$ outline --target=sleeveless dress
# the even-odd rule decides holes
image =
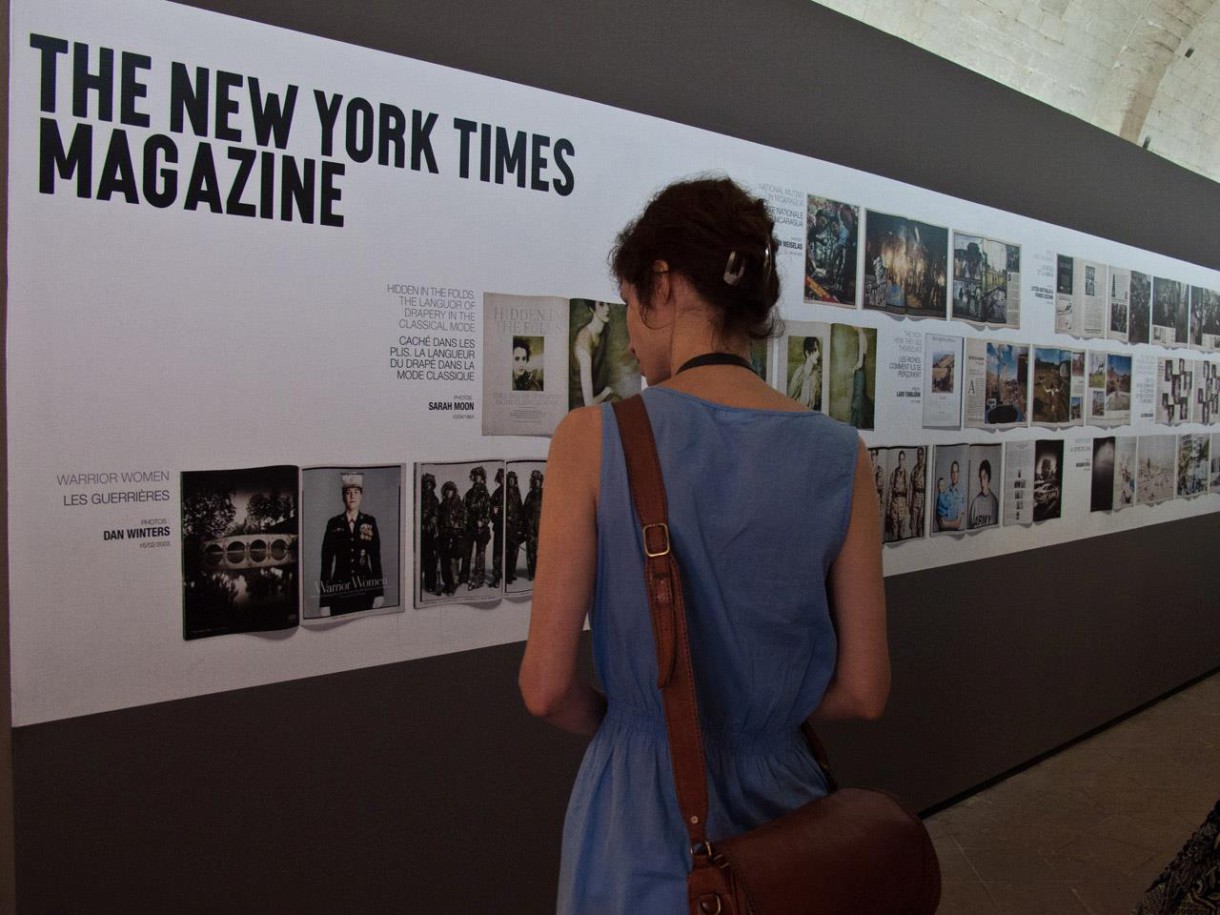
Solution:
[[[644,392],[666,484],[673,547],[681,564],[709,781],[709,836],[714,840],[744,831],[826,793],[825,782],[799,731],[800,722],[818,705],[835,667],[836,644],[825,593],[826,575],[846,536],[858,445],[856,431],[819,413],[796,413],[727,407],[656,386]],[[686,911],[685,880],[691,861],[674,789],[643,569],[641,537],[630,496],[620,437],[611,408],[604,404],[598,511],[597,577],[591,615],[595,663],[608,698],[607,715],[588,748],[572,792],[564,828],[558,915],[678,915]]]

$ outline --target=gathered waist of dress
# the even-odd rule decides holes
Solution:
[[[727,728],[703,721],[701,728],[706,751],[729,751],[737,754],[772,753],[794,745],[807,746],[798,722],[787,727],[763,730],[743,730]],[[668,741],[665,715],[631,707],[620,702],[610,702],[602,727],[625,730],[649,736],[663,743]]]

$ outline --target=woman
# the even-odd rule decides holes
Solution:
[[[803,718],[877,717],[883,708],[889,685],[878,509],[868,457],[854,430],[779,394],[748,369],[749,342],[770,332],[779,287],[774,267],[773,224],[764,204],[725,178],[678,183],[663,190],[619,237],[612,264],[625,300],[631,347],[650,386],[644,394],[665,477],[673,546],[681,564],[709,778],[709,833],[714,839],[747,830],[825,793],[825,782],[797,730]],[[558,911],[564,915],[668,915],[685,910],[689,854],[674,792],[643,571],[642,549],[612,409],[607,406],[572,411],[561,424],[552,441],[529,638],[519,680],[530,711],[567,730],[594,735],[574,787],[564,832]],[[577,652],[586,611],[590,611],[596,661],[606,695],[577,674]]]
[[[788,384],[788,396],[811,410],[821,411],[822,370],[821,357],[821,340],[814,336],[805,336],[803,344],[804,361],[793,370]]]
[[[580,328],[573,340],[570,387],[570,407],[591,406],[613,399],[614,392],[608,381],[609,376],[608,351],[606,332],[610,316],[610,303],[588,301],[589,321]]]

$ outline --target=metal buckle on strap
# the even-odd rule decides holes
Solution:
[[[664,522],[654,522],[643,525],[642,531],[645,553],[648,558],[662,557],[670,553],[670,541],[668,524]],[[661,545],[654,548],[653,544],[657,539],[649,536],[653,531],[659,536]]]

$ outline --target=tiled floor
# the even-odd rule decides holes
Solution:
[[[1215,674],[1136,715],[926,820],[940,857],[943,877],[942,915],[1129,915],[1148,886],[1200,824],[1220,796],[1220,674]]]

